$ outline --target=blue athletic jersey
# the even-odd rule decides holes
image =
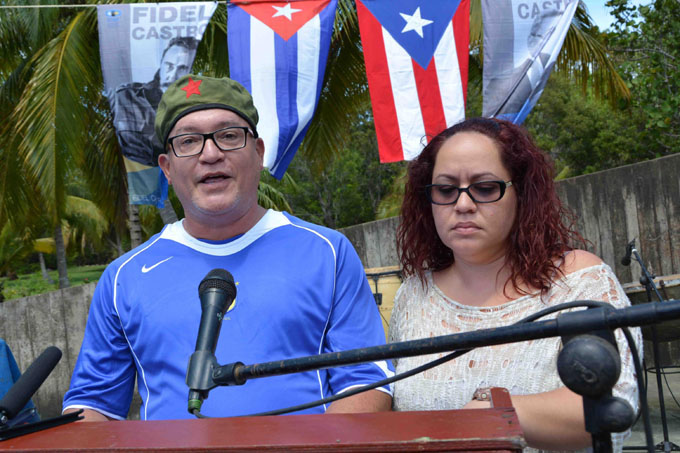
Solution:
[[[222,268],[230,271],[236,281],[237,297],[224,318],[215,354],[220,365],[238,361],[252,364],[384,344],[385,340],[380,317],[359,258],[348,240],[338,232],[302,221],[286,213],[270,211],[247,233],[224,243],[205,242],[192,237],[184,229],[181,221],[167,226],[150,240],[111,263],[101,277],[94,294],[82,346],[64,402],[64,408],[90,408],[117,419],[124,419],[128,413],[136,376],[142,403],[140,419],[173,419],[194,417],[187,412],[188,388],[185,381],[188,361],[195,348],[201,313],[198,285],[211,269]],[[241,386],[214,388],[204,402],[201,412],[209,417],[243,415],[301,404],[339,393],[351,387],[371,383],[392,375],[392,365],[387,361],[250,380]],[[316,413],[325,411],[324,405],[303,412]],[[391,395],[391,388],[380,388]]]

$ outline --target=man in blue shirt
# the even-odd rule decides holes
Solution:
[[[257,132],[258,114],[247,91],[234,80],[188,75],[173,83],[161,98],[154,129],[166,152],[157,159],[184,208],[185,219],[166,227],[145,243],[114,261],[103,274],[94,293],[83,344],[64,403],[65,412],[83,408],[89,420],[124,419],[128,412],[136,377],[142,402],[140,419],[164,419],[192,417],[187,411],[186,367],[195,345],[201,311],[196,287],[213,268],[226,268],[234,277],[238,294],[225,315],[215,355],[219,363],[243,362],[250,364],[384,344],[384,334],[378,312],[358,256],[347,239],[334,230],[307,223],[288,214],[265,209],[257,204],[257,192],[265,147]],[[377,362],[247,381],[243,386],[215,388],[203,404],[202,413],[211,416],[245,415],[313,401],[393,375],[389,362]],[[304,411],[308,413],[333,412],[358,412],[390,410],[392,390],[387,386]]]

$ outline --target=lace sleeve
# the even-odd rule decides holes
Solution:
[[[400,341],[399,330],[397,326],[401,323],[401,319],[403,310],[404,299],[403,295],[404,291],[404,286],[407,282],[403,282],[398,289],[395,295],[393,306],[391,313],[389,324],[388,339],[388,343],[392,343]]]
[[[407,325],[408,320],[405,314],[410,305],[416,304],[419,298],[419,293],[417,285],[421,284],[416,276],[410,276],[405,279],[395,294],[394,303],[390,318],[388,336],[388,342],[392,343],[406,340],[408,326]],[[399,359],[394,359],[395,367]]]

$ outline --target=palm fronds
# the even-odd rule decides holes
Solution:
[[[83,151],[87,112],[83,98],[88,88],[93,86],[93,77],[97,70],[97,64],[91,60],[88,50],[91,40],[93,11],[85,11],[76,15],[64,30],[33,56],[31,63],[34,69],[13,115],[20,140],[19,145],[19,154],[25,162],[31,179],[36,181],[43,197],[52,201],[48,204],[53,222],[59,218],[65,202],[64,182],[69,163]]]
[[[566,72],[570,78],[580,84],[585,92],[589,84],[592,84],[593,93],[599,97],[608,98],[613,105],[618,99],[630,100],[630,92],[626,84],[618,73],[609,52],[597,38],[597,32],[587,12],[585,3],[581,0],[577,9],[571,26],[566,37],[556,65],[557,70]]]

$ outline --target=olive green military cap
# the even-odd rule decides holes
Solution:
[[[219,108],[232,111],[247,121],[253,132],[257,138],[256,126],[259,118],[250,93],[239,83],[229,78],[215,78],[189,74],[180,78],[170,85],[163,95],[157,110],[155,122],[155,132],[164,148],[171,130],[180,119],[190,113],[201,110]]]

